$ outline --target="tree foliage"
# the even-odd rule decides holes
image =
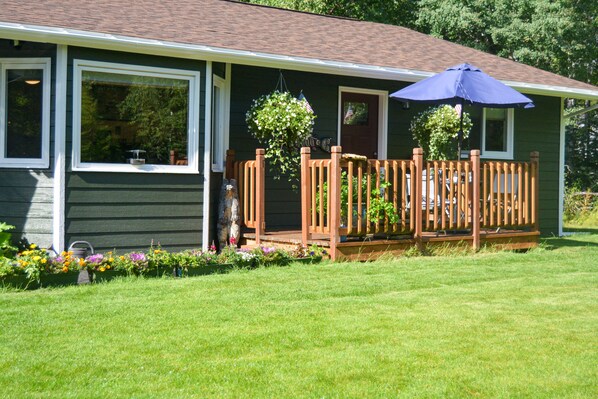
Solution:
[[[360,1],[350,0],[241,0],[245,2],[303,11],[321,14],[352,18],[362,20],[412,27],[415,20],[416,1],[410,0],[364,0]]]

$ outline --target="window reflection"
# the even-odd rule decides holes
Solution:
[[[146,164],[169,165],[186,165],[188,157],[189,81],[187,80],[92,71],[82,71],[81,100],[81,161],[97,163],[131,163],[131,150],[141,150]]]

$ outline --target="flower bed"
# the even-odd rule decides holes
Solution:
[[[159,247],[152,246],[147,252],[132,252],[119,255],[115,251],[93,254],[84,258],[76,258],[69,250],[53,256],[48,251],[33,244],[26,249],[17,253],[14,259],[4,257],[0,258],[0,286],[9,286],[21,289],[32,289],[49,286],[77,284],[81,280],[81,274],[85,273],[86,281],[104,282],[119,276],[172,277],[186,277],[226,272],[236,268],[252,268],[266,266],[283,266],[297,261],[309,263],[319,262],[327,255],[324,249],[314,246],[308,248],[298,247],[292,251],[262,246],[250,250],[238,249],[234,245],[225,247],[219,254],[213,245],[207,250],[188,250],[177,252],[170,252]]]

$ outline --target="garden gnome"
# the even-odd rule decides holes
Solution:
[[[219,209],[218,230],[218,235],[220,250],[229,244],[234,245],[239,242],[240,233],[239,218],[239,206],[236,180],[232,179],[224,179],[221,190]]]

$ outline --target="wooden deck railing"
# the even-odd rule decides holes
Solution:
[[[458,231],[471,234],[474,248],[480,248],[480,230],[505,228],[538,230],[539,176],[539,154],[533,151],[529,162],[493,161],[480,161],[480,150],[472,150],[468,161],[423,161],[423,151],[419,148],[413,149],[413,159],[401,160],[373,160],[354,158],[343,158],[341,146],[333,146],[330,159],[311,159],[310,147],[301,148],[301,179],[302,241],[305,246],[314,234],[329,235],[332,252],[342,236],[363,236],[369,234],[400,235],[409,234],[417,241],[421,240],[423,231]],[[255,229],[257,244],[265,229],[265,172],[264,149],[256,149],[256,160],[234,161],[234,150],[227,153],[226,177],[237,179],[241,212],[242,226]],[[390,211],[379,204],[390,205]],[[372,214],[375,209],[379,210],[378,214]]]
[[[265,232],[265,161],[264,157],[265,151],[262,149],[256,149],[256,160],[234,161],[235,153],[232,149],[227,151],[226,172],[226,177],[236,179],[238,190],[241,226],[255,229],[256,237],[256,243],[260,244],[260,236]]]
[[[359,236],[375,233],[388,235],[411,234],[417,240],[422,238],[422,231],[449,231],[471,232],[474,248],[480,248],[480,228],[525,228],[538,229],[538,152],[532,152],[530,162],[490,161],[480,162],[480,150],[471,151],[470,159],[463,161],[423,161],[422,149],[414,149],[412,160],[375,160],[343,159],[340,146],[332,147],[331,159],[315,160],[310,159],[310,149],[306,147],[301,150],[302,168],[302,236],[304,244],[316,233],[330,235],[331,247],[335,248],[341,236]],[[395,222],[391,224],[388,212],[383,212],[377,217],[367,210],[377,207],[381,202],[392,205]]]
[[[494,228],[503,227],[537,227],[537,206],[536,202],[538,198],[537,169],[538,162],[537,153],[533,153],[530,162],[504,162],[490,161],[481,163],[482,172],[482,227]]]

